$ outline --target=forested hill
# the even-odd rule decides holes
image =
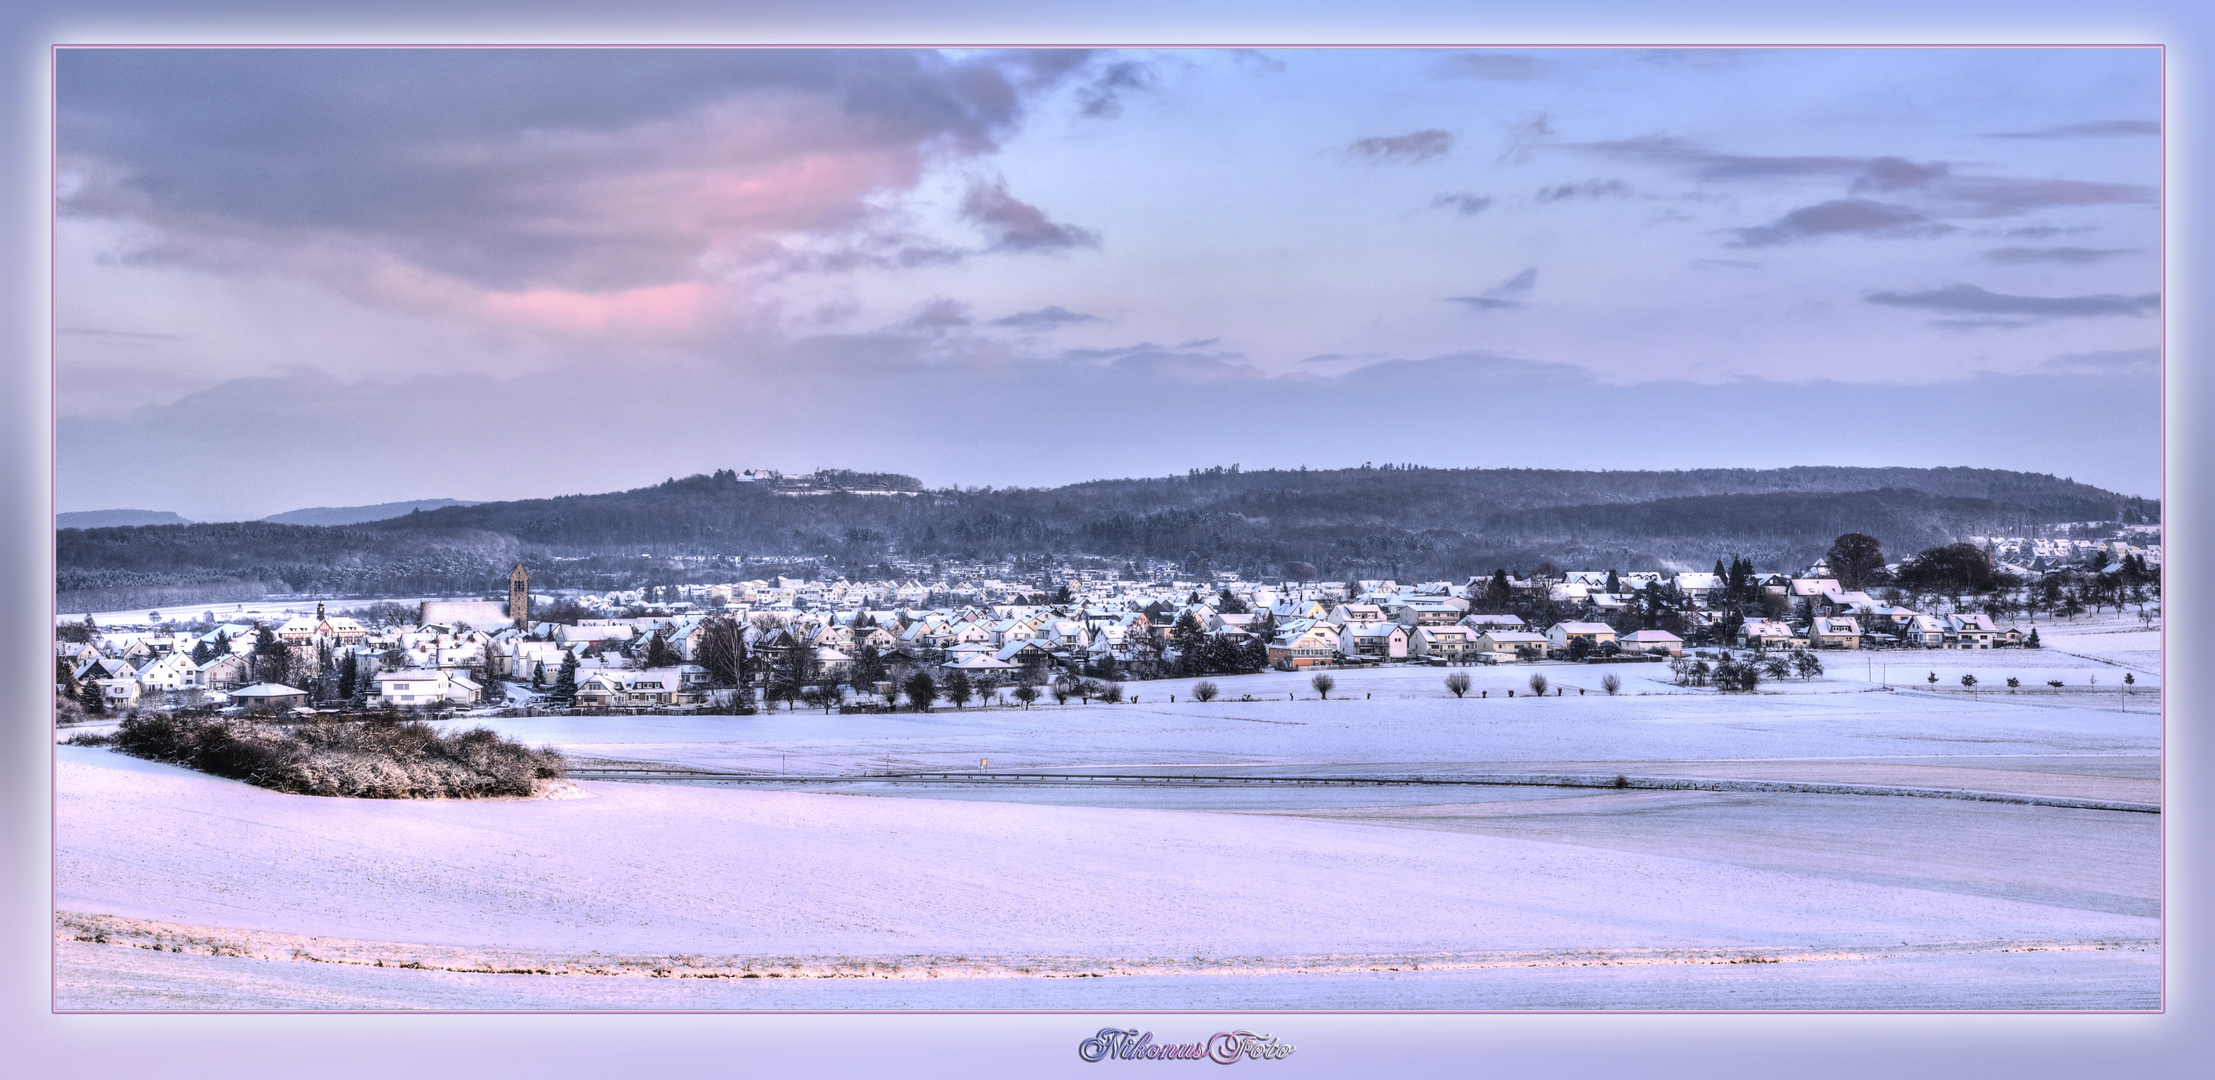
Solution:
[[[1551,561],[1567,568],[1702,567],[1735,552],[1766,568],[1792,568],[1817,556],[1843,531],[1870,532],[1892,553],[1908,553],[1974,534],[2026,535],[2061,522],[2158,520],[2159,505],[2047,475],[1996,470],[1836,468],[1656,471],[1465,470],[1390,467],[1313,471],[1197,470],[1185,477],[1098,481],[1050,489],[923,490],[906,477],[871,475],[868,485],[744,481],[729,472],[683,478],[632,491],[450,507],[338,528],[240,523],[60,531],[57,538],[61,590],[190,584],[351,593],[489,590],[515,557],[536,561],[533,578],[545,587],[607,586],[668,556],[815,556],[859,577],[891,558],[961,561],[1064,556],[1176,560],[1189,572],[1230,569],[1264,577],[1287,560],[1312,563],[1328,576],[1446,577]]]

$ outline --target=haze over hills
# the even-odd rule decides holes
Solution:
[[[935,562],[1008,562],[1042,569],[1054,562],[1095,558],[1121,568],[1151,560],[1174,562],[1186,577],[1227,569],[1263,579],[1288,560],[1312,563],[1324,576],[1457,577],[1549,561],[1566,568],[1701,568],[1736,554],[1764,569],[1797,569],[1846,531],[1868,532],[1899,556],[1972,535],[2038,535],[2062,522],[2158,522],[2159,504],[2047,475],[2002,470],[1808,467],[1761,470],[1597,471],[1401,467],[1241,472],[1234,465],[1165,478],[1102,480],[1058,488],[924,489],[909,476],[842,472],[753,480],[726,469],[623,492],[445,507],[359,524],[320,526],[264,522],[62,531],[57,537],[60,591],[151,589],[179,604],[261,590],[359,595],[496,592],[515,559],[529,561],[538,588],[624,588],[647,582],[734,579],[733,558],[808,558],[850,578],[911,575]]]
[[[170,511],[134,509],[112,509],[108,510],[62,512],[55,515],[56,529],[80,529],[150,525],[177,525],[192,524],[191,520]]]
[[[345,507],[318,507],[299,509],[267,516],[259,520],[281,524],[314,525],[349,525],[395,518],[419,511],[433,510],[451,506],[476,506],[476,502],[451,499],[430,499]]]

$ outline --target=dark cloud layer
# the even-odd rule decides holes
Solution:
[[[1418,163],[1446,154],[1454,144],[1455,138],[1452,133],[1441,129],[1427,129],[1402,135],[1368,137],[1356,140],[1346,148],[1349,154],[1378,162]]]
[[[345,243],[486,288],[606,291],[689,280],[718,239],[743,246],[783,232],[842,228],[865,216],[864,195],[912,183],[926,153],[982,154],[1018,124],[1025,100],[1088,60],[1082,51],[997,52],[959,59],[910,50],[524,49],[63,49],[57,56],[58,141],[65,168],[81,180],[61,201],[63,213],[139,219],[166,233],[153,257],[204,261],[235,257],[256,244],[265,255],[310,241]]]
[[[1539,203],[1548,203],[1572,200],[1585,200],[1612,197],[1626,197],[1631,194],[1631,187],[1620,179],[1591,179],[1580,182],[1559,184],[1540,188],[1534,196]]]
[[[1158,80],[1150,64],[1143,61],[1125,60],[1106,64],[1094,78],[1078,92],[1078,101],[1081,113],[1087,117],[1110,118],[1120,116],[1123,110],[1123,97],[1130,92],[1154,90]]]
[[[1892,239],[1929,236],[1952,231],[1953,227],[1930,219],[1909,207],[1856,198],[1829,201],[1791,211],[1773,223],[1739,230],[1734,246],[1763,247],[1832,236],[1849,235]]]
[[[1983,256],[1990,261],[2012,265],[2043,263],[2057,263],[2073,265],[2085,265],[2099,262],[2130,252],[2134,249],[2122,248],[2098,249],[2075,247],[2030,248],[2026,247],[2004,247],[1985,251]]]
[[[1543,78],[1548,72],[1550,65],[1539,57],[1518,53],[1468,52],[1451,55],[1439,61],[1438,71],[1444,75],[1492,81],[1524,82]]]
[[[1078,247],[1099,247],[1099,234],[1091,230],[1053,222],[1041,209],[1012,197],[1003,182],[973,184],[965,197],[961,209],[964,217],[984,230],[990,239],[990,249],[998,251],[1055,251]]]
[[[1974,285],[1958,283],[1935,289],[1916,291],[1878,291],[1867,294],[1864,299],[1869,303],[1941,312],[1991,316],[2025,316],[2041,318],[2076,317],[2135,316],[2155,314],[2160,306],[2159,294],[2130,295],[2106,294],[2059,297],[2024,296],[1995,293]]]
[[[1917,162],[1894,156],[1798,155],[1753,155],[1711,150],[1686,140],[1658,135],[1574,145],[1572,149],[1679,170],[1703,181],[1730,183],[1834,176],[1847,181],[1849,192],[1885,192],[1898,196],[1911,194],[1926,204],[1919,211],[1933,217],[2002,217],[2055,208],[2154,203],[2159,194],[2153,186],[2037,178],[1961,175],[1945,162]]]
[[[1479,214],[1493,205],[1494,199],[1489,196],[1481,196],[1471,193],[1442,193],[1434,198],[1431,204],[1432,208],[1452,208],[1456,213],[1466,216]]]
[[[1506,310],[1521,308],[1526,304],[1519,298],[1528,294],[1534,289],[1538,274],[1538,269],[1533,266],[1503,281],[1477,296],[1448,297],[1449,301],[1461,304],[1478,311]]]
[[[1019,313],[992,320],[992,325],[1022,330],[1045,330],[1070,325],[1103,321],[1098,316],[1070,311],[1057,304],[1033,311]]]
[[[2096,137],[2135,137],[2157,136],[2161,133],[2158,121],[2142,120],[2109,120],[2055,125],[2025,131],[1993,133],[1988,137],[1995,138],[2029,140],[2042,140]]]

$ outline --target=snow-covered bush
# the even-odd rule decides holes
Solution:
[[[291,726],[234,718],[187,718],[152,712],[126,720],[115,733],[113,745],[124,754],[173,763],[288,793],[363,798],[464,798],[531,794],[537,781],[565,776],[563,757],[548,747],[534,750],[485,728],[447,734],[419,721],[368,720],[348,722],[324,719]]]

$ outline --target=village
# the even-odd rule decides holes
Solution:
[[[1980,537],[1889,564],[1873,561],[1874,540],[1848,533],[1829,555],[1795,573],[1761,572],[1736,557],[1709,572],[1505,570],[1459,582],[1314,581],[1312,567],[1287,566],[1298,577],[1258,584],[1224,572],[1205,582],[1074,567],[1011,583],[1007,567],[941,567],[942,579],[862,582],[787,577],[533,598],[526,566],[513,567],[506,602],[435,599],[332,613],[325,602],[279,618],[148,612],[144,622],[58,619],[56,705],[66,720],[150,709],[295,714],[389,711],[749,712],[776,705],[853,712],[952,705],[1027,706],[1043,698],[1120,701],[1125,682],[1347,667],[1663,663],[1675,685],[1750,692],[1765,680],[1819,676],[1824,654],[1872,651],[2038,649],[2038,621],[2130,607],[2148,628],[2159,615],[2159,533],[2143,528],[2105,540]]]

